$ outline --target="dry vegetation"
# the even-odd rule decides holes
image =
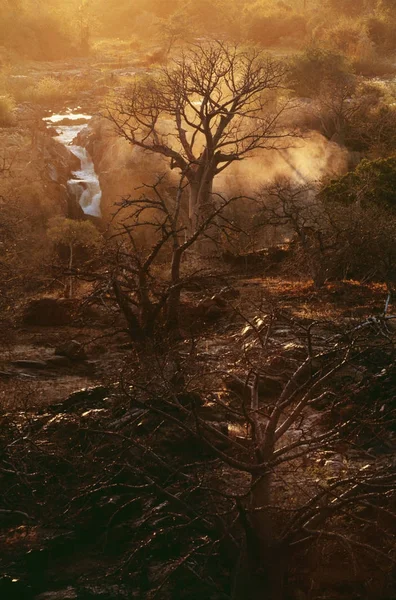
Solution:
[[[395,468],[396,370],[396,159],[395,63],[396,4],[391,0],[224,0],[50,1],[0,0],[0,597],[9,600],[390,600],[395,597],[396,472]],[[91,208],[100,200],[102,217]]]

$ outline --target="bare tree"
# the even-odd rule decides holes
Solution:
[[[165,176],[161,176],[154,185],[145,185],[139,198],[125,197],[118,205],[115,215],[115,231],[111,239],[110,259],[114,266],[112,270],[112,285],[116,301],[127,321],[130,334],[133,339],[140,339],[152,334],[160,315],[164,317],[162,324],[169,330],[177,330],[179,325],[180,298],[183,288],[194,280],[196,272],[192,271],[182,272],[183,261],[189,251],[196,248],[202,239],[213,238],[219,229],[226,236],[236,228],[227,218],[225,211],[228,206],[240,198],[234,197],[225,197],[220,194],[214,194],[216,202],[192,231],[186,225],[186,216],[183,210],[183,196],[186,186],[183,178],[176,190],[164,191]]]
[[[0,475],[12,484],[3,486],[1,516],[54,524],[54,513],[41,509],[48,496],[49,474],[54,474],[50,493],[60,493],[61,549],[64,545],[65,525],[92,544],[93,536],[117,561],[104,575],[106,579],[125,577],[137,597],[146,599],[196,597],[230,600],[284,600],[292,587],[293,596],[314,599],[332,596],[333,589],[324,589],[312,566],[312,556],[325,554],[338,571],[341,559],[353,590],[362,597],[394,597],[390,573],[394,562],[394,533],[396,477],[394,466],[394,333],[389,305],[384,315],[342,324],[311,321],[295,312],[281,310],[264,298],[261,302],[235,303],[233,330],[211,337],[209,348],[205,338],[177,341],[166,349],[163,344],[147,344],[144,352],[132,350],[125,358],[125,366],[111,390],[101,388],[73,394],[65,403],[46,407],[33,423],[29,412],[23,420],[17,411],[18,425],[4,420]],[[69,489],[59,471],[60,460],[73,484]],[[366,587],[356,591],[354,576],[355,569]],[[98,390],[104,407],[98,412]],[[230,586],[230,573],[235,573],[234,586]]]
[[[189,18],[186,8],[183,4],[179,9],[174,12],[167,17],[160,20],[158,26],[158,37],[164,45],[167,58],[170,54],[173,48],[178,42],[182,41],[186,42],[193,34],[193,26]]]
[[[380,347],[385,350],[383,367],[388,373],[394,356],[393,339],[386,330],[392,316],[357,322],[334,333],[325,323],[299,321],[264,304],[249,316],[234,308],[246,326],[239,347],[224,346],[224,351],[244,358],[241,371],[226,374],[228,397],[217,378],[225,371],[208,369],[207,357],[198,344],[192,345],[189,353],[175,346],[166,353],[153,347],[145,359],[125,370],[121,387],[133,410],[140,409],[148,420],[155,416],[161,429],[169,425],[175,438],[187,439],[191,449],[197,444],[208,453],[205,461],[174,454],[174,464],[163,465],[162,478],[155,474],[147,479],[163,501],[155,514],[147,513],[147,522],[154,518],[173,523],[175,537],[188,530],[194,540],[184,546],[186,550],[149,582],[154,595],[165,588],[171,575],[187,566],[192,577],[210,582],[206,568],[223,541],[233,554],[239,546],[239,558],[233,590],[222,589],[220,595],[238,600],[284,600],[287,575],[308,552],[339,546],[354,570],[357,562],[375,561],[386,580],[392,566],[394,540],[391,527],[381,524],[380,515],[395,519],[392,503],[396,487],[396,475],[392,466],[392,436],[390,432],[394,413],[391,402],[361,402],[348,407],[335,391],[342,381],[351,393],[362,374],[372,383],[379,375],[361,362]],[[127,561],[137,560],[156,541],[149,535]],[[152,445],[145,449],[147,457],[159,464],[159,458]],[[299,577],[300,589],[311,594],[310,584]],[[271,361],[283,362],[283,369],[270,369]],[[192,503],[199,498],[202,505]]]
[[[170,65],[163,68],[157,76],[138,79],[108,111],[107,116],[111,119],[120,135],[134,145],[146,150],[160,154],[169,159],[171,168],[177,168],[188,181],[189,189],[189,216],[194,230],[199,219],[206,219],[206,212],[210,206],[214,178],[235,161],[241,160],[255,150],[261,148],[270,149],[292,134],[282,124],[282,115],[288,103],[284,100],[277,98],[277,92],[281,91],[286,68],[284,63],[266,55],[256,49],[245,49],[217,41],[209,43],[205,42],[192,46]]]
[[[305,184],[292,184],[283,178],[273,184],[262,189],[258,197],[259,207],[255,225],[259,228],[275,227],[280,240],[288,240],[292,267],[297,268],[302,275],[308,274],[312,277],[315,287],[319,288],[330,278],[344,279],[350,277],[364,281],[372,279],[387,283],[390,290],[394,286],[395,274],[395,260],[394,241],[396,221],[392,210],[385,206],[368,201],[365,197],[372,188],[372,177],[367,176],[363,183],[349,190],[351,201],[343,202],[347,192],[333,191],[331,186],[321,188],[317,183]]]
[[[329,220],[323,207],[317,197],[317,185],[313,183],[299,184],[293,184],[285,179],[280,179],[273,184],[262,189],[258,198],[260,206],[257,219],[259,227],[275,227],[283,238],[291,241],[291,247],[295,246],[293,251],[304,271],[309,273],[312,277],[316,287],[323,285],[330,271],[329,253],[333,252],[338,243],[334,235],[329,235]]]
[[[349,407],[349,419],[331,417],[338,400],[333,388],[337,379],[346,382],[358,378],[360,356],[380,343],[377,336],[383,325],[370,320],[351,327],[343,334],[329,335],[324,324],[290,322],[287,316],[273,314],[263,326],[255,319],[249,329],[261,351],[256,355],[248,349],[248,356],[259,366],[257,371],[252,370],[239,390],[240,399],[245,405],[255,457],[248,470],[252,477],[250,491],[239,507],[245,514],[246,544],[242,555],[233,598],[261,599],[264,589],[273,600],[283,599],[285,578],[292,557],[325,540],[334,540],[346,549],[353,566],[355,553],[362,549],[387,559],[387,554],[382,546],[375,548],[365,536],[359,537],[354,526],[350,527],[343,519],[363,506],[382,506],[378,501],[383,491],[385,511],[395,489],[396,479],[389,460],[377,460],[364,449],[363,421],[371,411],[372,419],[378,408],[358,416],[358,409]],[[296,367],[276,396],[263,406],[263,399],[269,386],[267,369],[262,370],[261,361],[270,350],[283,321],[283,328],[288,321],[290,329],[300,341],[300,358],[296,362]],[[326,404],[330,407],[325,418],[319,416],[315,409]],[[349,452],[359,449],[361,455],[356,462],[350,459]],[[376,413],[379,439],[383,433],[381,420]],[[391,357],[393,351],[393,341],[386,342]],[[383,409],[390,418],[392,406]]]

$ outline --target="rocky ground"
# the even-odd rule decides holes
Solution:
[[[183,456],[184,472],[199,475],[206,484],[217,478],[227,482],[227,493],[239,492],[247,482],[234,472],[225,473],[222,466],[185,433],[135,404],[135,393],[127,390],[139,361],[120,323],[110,325],[99,315],[81,316],[54,326],[54,318],[65,312],[40,312],[40,302],[31,304],[20,313],[0,357],[1,422],[0,459],[1,498],[0,521],[1,597],[19,600],[117,600],[137,598],[209,598],[213,600],[229,597],[229,573],[236,555],[227,542],[219,544],[219,525],[210,514],[214,498],[195,489],[178,474],[178,462]],[[194,361],[198,373],[221,371],[220,381],[233,390],[246,369],[240,352],[249,342],[249,328],[241,314],[255,316],[263,302],[301,324],[312,319],[350,325],[359,313],[362,318],[382,311],[385,291],[382,286],[362,286],[355,284],[330,284],[318,293],[308,284],[272,278],[263,279],[254,274],[230,274],[235,296],[226,304],[221,299],[221,286],[212,288],[213,295],[189,294],[188,306],[195,305],[201,330]],[[231,437],[242,440],[246,434],[227,412],[199,398],[199,413]],[[288,324],[278,325],[277,341],[289,349],[296,343]],[[266,394],[278,393],[280,379],[273,376],[270,392],[266,381]],[[193,512],[208,514],[207,518],[195,521]],[[33,315],[41,318],[41,326],[30,324]],[[362,381],[365,375],[353,373],[353,382]],[[387,374],[388,394],[395,390]],[[222,509],[226,515],[228,508],[226,499]],[[339,459],[332,457],[335,470]],[[214,551],[205,552],[212,542]],[[198,573],[205,572],[205,581]]]

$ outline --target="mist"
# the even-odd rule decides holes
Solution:
[[[388,600],[396,598],[395,564],[396,232],[396,0],[0,0],[0,561],[0,600]]]
[[[307,184],[345,173],[348,167],[349,157],[348,150],[328,140],[318,132],[313,132],[304,139],[291,141],[291,147],[280,150],[273,149],[267,151],[263,150],[256,153],[248,159],[232,164],[229,169],[215,180],[215,188],[217,192],[235,195],[244,194],[248,196],[254,195],[257,190],[264,186],[272,183],[281,178],[285,178],[296,184]]]

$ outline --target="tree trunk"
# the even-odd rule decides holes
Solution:
[[[246,533],[245,545],[242,550],[237,570],[232,600],[284,600],[284,586],[287,569],[287,549],[280,544],[277,539],[270,510],[265,508],[271,504],[271,474],[268,473],[254,481],[252,487],[249,517],[244,524]]]
[[[213,189],[213,176],[206,176],[202,176],[190,181],[189,208],[190,230],[190,234],[194,233],[209,216],[213,213],[215,206],[212,189]],[[215,242],[217,231],[213,224],[209,224],[204,232],[208,237],[205,239],[198,240],[197,246],[199,249],[200,254],[209,254],[215,250]]]
[[[180,301],[181,289],[179,285],[180,277],[180,270],[182,255],[183,254],[180,247],[174,250],[171,268],[171,284],[172,288],[170,291],[167,303],[167,327],[174,330],[178,328],[179,324]]]
[[[232,594],[232,600],[285,600],[285,583],[287,568],[287,558],[280,548],[274,547],[270,548],[271,554],[267,558],[263,557],[260,568],[254,568],[248,549],[246,547],[242,549],[240,559],[238,564]]]
[[[152,304],[150,300],[148,288],[147,275],[146,271],[141,269],[139,273],[138,280],[138,288],[137,295],[138,293],[140,312],[140,324],[142,328],[148,336],[152,336],[154,325],[153,318],[153,308]]]
[[[325,270],[323,267],[319,267],[313,271],[313,283],[314,287],[316,290],[320,290],[325,284],[327,279]]]
[[[213,209],[213,200],[212,196],[213,188],[213,175],[207,174],[207,168],[203,174],[201,168],[196,174],[195,178],[189,180],[190,191],[189,198],[189,216],[192,231],[196,231],[203,219],[207,218]]]
[[[124,294],[118,281],[114,280],[113,283],[113,288],[116,300],[119,307],[124,315],[128,325],[128,330],[132,340],[135,341],[140,341],[143,337],[143,333],[141,328],[137,317],[134,313],[126,295]]]
[[[72,298],[73,294],[73,277],[70,273],[69,279],[69,283],[67,292],[67,296],[68,298]],[[71,243],[69,246],[69,262],[68,269],[69,267],[69,272],[71,272],[73,264],[73,246]]]

